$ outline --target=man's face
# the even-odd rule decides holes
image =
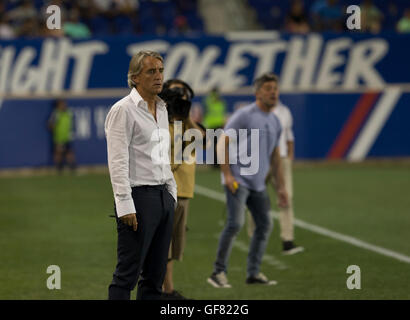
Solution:
[[[65,101],[61,100],[59,100],[57,104],[57,109],[61,111],[65,111],[67,107]]]
[[[155,95],[161,92],[163,83],[163,70],[164,72],[163,63],[159,59],[149,56],[144,58],[143,63],[143,69],[138,75],[133,77],[138,89],[144,92]]]
[[[256,98],[266,107],[270,109],[274,107],[277,104],[279,96],[279,90],[278,85],[276,81],[269,81],[267,82],[266,82],[260,87],[256,93]]]

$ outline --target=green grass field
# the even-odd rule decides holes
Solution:
[[[86,174],[78,176],[57,176],[49,174],[26,177],[0,177],[0,299],[105,299],[116,261],[116,236],[115,219],[107,217],[112,213],[113,197],[108,174]],[[175,263],[174,286],[186,296],[198,299],[410,299],[410,264],[300,227],[295,228],[297,242],[306,248],[305,252],[292,256],[282,256],[277,219],[266,253],[269,257],[262,263],[262,270],[269,278],[278,280],[278,285],[269,287],[251,286],[245,284],[248,237],[245,228],[239,234],[231,256],[228,276],[233,289],[215,289],[205,282],[212,271],[219,235],[225,215],[225,203],[201,194],[196,194],[190,205],[186,250],[184,260]],[[399,165],[392,163],[363,165],[333,164],[310,164],[296,165],[294,171],[296,219],[328,229],[410,257],[410,172],[408,164]],[[197,184],[222,193],[218,171],[209,169],[197,171]],[[346,270],[349,265],[358,265],[361,269],[361,290],[347,290],[346,283],[348,276]],[[58,265],[61,269],[61,290],[49,290],[46,286],[48,275],[45,271],[49,265]],[[272,203],[276,202],[271,189]]]

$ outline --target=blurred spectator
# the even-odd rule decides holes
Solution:
[[[343,14],[342,7],[338,4],[338,0],[316,0],[311,9],[314,28],[317,31],[334,31],[338,32],[343,30]]]
[[[81,22],[80,19],[80,14],[79,10],[76,7],[72,9],[71,10],[69,14],[69,19],[65,22],[64,23],[62,27],[63,27],[64,34],[72,38],[79,39],[83,38],[87,38],[91,36],[91,32],[87,25]]]
[[[410,33],[410,8],[407,8],[404,13],[402,18],[398,21],[397,26],[397,31],[401,33]]]
[[[361,31],[364,32],[378,33],[381,31],[383,15],[379,9],[374,5],[372,0],[364,0],[360,6],[361,10]]]
[[[294,0],[291,5],[290,10],[286,18],[285,30],[292,33],[305,33],[309,32],[310,28],[308,23],[308,19],[304,9],[304,5],[302,0]]]
[[[65,161],[66,161],[72,171],[74,171],[76,167],[76,162],[74,152],[72,147],[73,123],[73,114],[67,107],[66,101],[58,98],[55,102],[55,107],[48,121],[48,129],[52,132],[54,148],[53,152],[54,156],[54,160],[58,173],[62,173]]]
[[[184,34],[190,31],[191,31],[191,29],[188,23],[187,17],[182,14],[178,14],[175,18],[174,21],[174,25],[172,31],[171,29],[171,33],[180,34]]]
[[[191,119],[197,123],[202,123],[203,121],[203,115],[202,108],[199,103],[193,105],[191,109],[190,114]]]
[[[39,36],[40,28],[39,22],[37,18],[36,17],[32,17],[32,18],[25,19],[22,24],[17,29],[17,33],[19,37],[21,37],[30,38]]]
[[[16,34],[14,30],[10,25],[6,16],[4,13],[0,13],[0,39],[9,40],[7,39],[12,39],[16,37]]]
[[[204,99],[205,111],[204,123],[202,124],[208,129],[212,129],[216,130],[225,126],[227,110],[227,107],[225,102],[220,95],[218,88],[214,87],[211,91]],[[217,150],[217,141],[216,136],[213,142],[214,150],[213,149],[214,154],[213,165],[215,169],[219,166],[217,162],[216,154]]]
[[[125,34],[130,35],[139,32],[153,34],[167,34],[171,33],[184,34],[193,31],[203,31],[202,19],[198,16],[197,0],[42,0],[9,0],[0,2],[0,37],[7,38],[22,36],[29,37],[33,36],[52,37],[60,37],[62,33],[55,30],[47,30],[46,23],[50,15],[46,10],[51,4],[59,7],[61,11],[63,34],[73,38],[85,38],[91,36],[103,36],[113,34]]]
[[[96,7],[98,11],[102,13],[106,13],[110,11],[113,5],[113,0],[92,0],[95,7]]]
[[[214,87],[211,91],[204,99],[205,111],[204,125],[206,128],[213,129],[221,128],[225,125],[227,108],[225,102],[220,95],[218,87]]]
[[[20,2],[20,3],[17,7],[13,9],[8,12],[7,16],[10,22],[13,27],[18,28],[22,26],[27,20],[32,19],[37,17],[37,13],[36,9],[33,4],[32,1],[28,0],[24,0]]]
[[[135,32],[137,19],[137,14],[139,6],[139,2],[136,0],[114,0],[113,5],[113,19],[115,32],[118,34],[132,34]]]
[[[139,6],[139,1],[137,0],[114,0],[114,6],[120,13],[125,14],[132,14],[136,12],[138,10]]]

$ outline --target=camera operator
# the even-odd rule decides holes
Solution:
[[[200,130],[203,139],[205,135],[205,128],[201,125],[194,122],[190,117],[191,100],[194,96],[193,91],[187,83],[178,79],[171,79],[164,83],[163,89],[159,96],[166,102],[169,119],[169,128],[171,140],[171,169],[177,184],[177,206],[175,210],[172,235],[169,251],[167,269],[163,287],[163,298],[171,300],[183,300],[187,299],[174,289],[173,280],[173,260],[182,261],[185,244],[186,228],[189,200],[193,198],[195,181],[195,152],[191,153],[189,163],[183,160],[182,163],[174,163],[174,155],[177,151],[183,153],[186,143],[183,139],[184,134],[187,130],[192,129]],[[181,150],[176,150],[179,148],[173,143],[180,140],[183,142],[178,144]],[[182,125],[182,131],[177,129],[177,125]]]

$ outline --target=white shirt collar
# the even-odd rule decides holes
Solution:
[[[147,106],[147,104],[145,100],[144,100],[136,89],[137,88],[133,87],[130,93],[131,98],[134,103],[136,106],[140,106],[140,103],[143,102],[143,105]],[[156,106],[159,107],[164,110],[166,109],[166,104],[158,95],[156,98]]]

